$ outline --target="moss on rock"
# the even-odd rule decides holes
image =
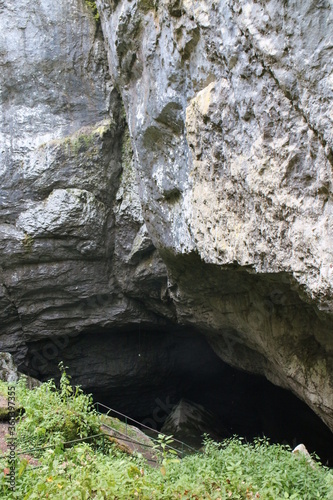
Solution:
[[[94,16],[95,21],[98,23],[100,22],[100,17],[97,6],[95,1],[91,0],[85,0],[86,3],[91,10]]]

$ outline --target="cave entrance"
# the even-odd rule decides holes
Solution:
[[[84,390],[93,394],[94,399],[157,430],[162,429],[166,419],[180,400],[188,401],[204,407],[206,411],[213,415],[218,423],[214,437],[223,438],[236,434],[249,440],[258,436],[266,436],[273,442],[288,444],[292,447],[303,442],[310,452],[316,452],[323,463],[333,467],[333,434],[311,409],[290,392],[273,385],[263,377],[238,370],[227,365],[217,356],[203,336],[188,328],[159,329],[141,326],[133,329],[90,331],[70,339],[54,348],[48,340],[29,343],[27,357],[21,370],[42,380],[59,377],[58,362],[63,361],[69,368],[73,383],[81,385]]]

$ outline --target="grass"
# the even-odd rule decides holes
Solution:
[[[159,467],[151,468],[140,455],[130,455],[123,453],[112,443],[103,449],[98,441],[80,443],[70,448],[64,448],[60,443],[69,438],[90,436],[99,432],[100,418],[93,409],[91,397],[85,394],[78,388],[72,388],[64,366],[59,390],[51,380],[32,390],[25,388],[23,380],[17,383],[17,397],[25,409],[25,414],[19,418],[17,429],[18,450],[29,447],[51,445],[49,449],[38,453],[39,467],[33,467],[23,458],[18,455],[16,467],[16,488],[15,493],[8,489],[8,464],[5,458],[0,458],[0,498],[27,500],[51,498],[55,500],[69,498],[74,500],[103,499],[125,500],[134,499],[149,500],[196,499],[225,500],[230,499],[295,500],[333,500],[333,472],[318,463],[312,468],[305,457],[296,457],[288,447],[270,444],[266,439],[259,439],[250,444],[237,437],[218,443],[206,438],[203,453],[194,454],[179,460],[166,452],[161,453]],[[0,393],[6,395],[6,384],[0,382]]]

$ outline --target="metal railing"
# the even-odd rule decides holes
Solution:
[[[111,412],[123,418],[125,425],[125,436],[128,437],[128,423],[129,421],[133,423],[135,427],[147,429],[151,434],[151,432],[157,434],[157,437],[160,436],[167,438],[168,436],[159,431],[148,426],[120,412],[111,408],[100,402],[96,402],[93,406],[95,406],[98,413],[102,415],[110,416],[110,412]],[[177,439],[172,436],[172,441],[178,445],[179,445],[180,449],[167,444],[166,443],[166,448],[176,451],[177,453],[181,453],[182,459],[186,453],[194,453],[198,451],[186,443]],[[105,413],[99,412],[99,407],[109,410]],[[150,436],[150,439],[159,444],[159,440]],[[114,431],[121,432],[114,429],[110,426]]]
[[[117,439],[144,447],[153,449],[157,449],[160,443],[158,438],[156,438],[149,436],[149,439],[155,443],[155,445],[141,442],[129,435],[128,430],[129,421],[134,423],[135,428],[145,428],[151,432],[156,433],[158,437],[162,436],[166,438],[170,437],[130,417],[99,402],[95,402],[94,405],[98,414],[102,416],[103,415],[110,416],[110,412],[111,412],[121,417],[125,420],[125,434],[109,424],[101,423],[106,427],[117,434],[118,434]],[[68,441],[64,441],[59,443],[47,445],[41,447],[31,448],[21,451],[16,451],[15,454],[18,455],[31,454],[37,451],[43,451],[47,449],[54,449],[58,446],[63,446],[65,447],[76,443],[89,441],[98,438],[102,438],[102,450],[104,453],[105,447],[105,440],[109,437],[104,432],[90,436]],[[180,449],[165,443],[165,448],[175,451],[177,454],[181,454],[181,458],[187,453],[197,452],[197,450],[184,442],[172,437],[172,442],[179,445]],[[8,458],[10,452],[0,455],[0,459]],[[109,410],[105,413],[99,411],[99,407]],[[147,459],[150,461],[156,461],[152,459]]]
[[[107,436],[103,433],[93,435],[82,438],[79,438],[74,440],[66,441],[61,442],[43,446],[42,447],[30,448],[26,450],[20,451],[15,451],[15,455],[19,455],[30,454],[37,451],[42,451],[48,449],[54,449],[58,447],[56,446],[62,446],[66,447],[66,445],[69,445],[75,443],[88,441],[94,439],[98,437],[102,437],[102,449],[104,452],[105,446],[105,439]],[[7,458],[8,458],[10,452],[0,455],[0,459]]]

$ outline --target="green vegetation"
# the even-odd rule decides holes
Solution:
[[[29,253],[31,252],[34,241],[32,236],[25,233],[25,237],[23,238],[22,243],[25,248]]]
[[[158,2],[157,2],[154,0],[139,0],[138,5],[141,10],[145,13],[146,13],[150,10],[155,10],[157,11]]]
[[[86,155],[88,150],[91,149],[90,155],[98,153],[97,152],[96,148],[93,148],[95,141],[94,130],[91,134],[77,133],[73,134],[73,135],[57,141],[51,141],[55,144],[57,142],[61,145],[65,153],[71,156],[76,156],[81,153],[83,153]]]
[[[7,407],[3,408],[4,407],[0,407],[0,422],[3,421],[8,420],[9,416],[9,411]]]
[[[87,5],[90,7],[93,13],[95,21],[98,22],[100,21],[100,18],[98,10],[96,4],[96,2],[92,0],[85,0]]]
[[[72,139],[69,143],[70,150],[72,151],[75,156],[81,152],[85,152],[90,148],[92,147],[94,143],[94,139],[93,135],[86,135],[82,134],[77,137],[72,137]]]
[[[80,154],[84,154],[84,156],[92,158],[99,153],[98,147],[100,142],[99,139],[103,139],[110,131],[111,125],[110,120],[104,120],[93,126],[89,126],[83,127],[71,135],[59,139],[55,139],[47,143],[42,144],[39,149],[49,148],[50,147],[58,149],[70,157],[75,157]]]
[[[18,396],[26,411],[24,418],[22,418],[18,427],[18,440],[22,449],[38,447],[45,445],[58,445],[62,442],[90,436],[99,433],[99,417],[92,407],[92,401],[90,396],[85,395],[79,387],[73,388],[66,373],[65,367],[61,364],[60,367],[61,372],[60,387],[58,391],[53,380],[41,385],[37,390],[27,391],[22,390],[23,381],[19,383],[19,389]]]
[[[103,448],[98,440],[77,443],[70,447],[61,446],[63,440],[92,436],[99,432],[100,418],[93,408],[91,397],[84,394],[80,388],[72,388],[64,366],[61,364],[61,378],[59,390],[52,380],[32,390],[27,389],[23,379],[16,384],[16,397],[25,409],[25,414],[19,418],[17,427],[18,443],[17,451],[35,447],[51,445],[35,455],[39,461],[36,465],[30,464],[27,459],[17,454],[16,492],[9,491],[7,479],[8,469],[7,458],[0,458],[0,498],[27,500],[42,499],[63,500],[114,499],[120,500],[139,499],[143,500],[202,499],[218,500],[241,499],[281,500],[286,499],[300,500],[333,499],[333,472],[319,464],[311,467],[306,458],[293,456],[288,447],[269,444],[267,440],[259,439],[250,445],[239,438],[233,438],[218,444],[206,438],[203,453],[193,454],[180,460],[168,451],[167,444],[173,442],[171,437],[160,436],[160,464],[156,467],[149,466],[142,456],[124,454],[113,443]],[[0,393],[6,395],[7,385],[0,381]]]
[[[153,446],[156,450],[160,460],[161,466],[160,470],[163,476],[165,476],[167,471],[167,467],[171,464],[179,463],[180,461],[178,457],[178,454],[176,450],[172,448],[174,442],[172,436],[167,436],[159,433],[156,444]]]

